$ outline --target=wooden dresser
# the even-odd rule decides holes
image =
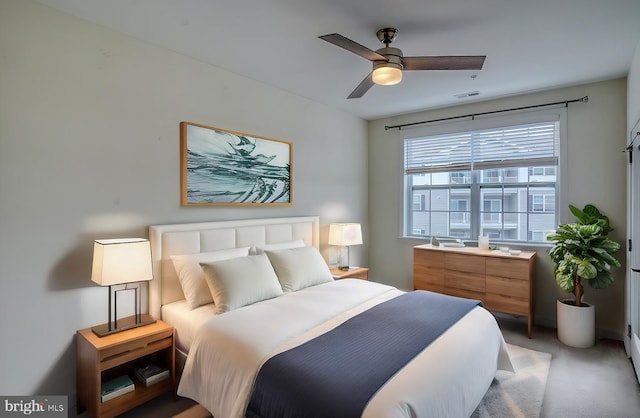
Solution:
[[[506,313],[526,316],[528,320],[528,337],[531,338],[535,315],[535,278],[536,252],[523,251],[518,255],[512,255],[495,250],[482,250],[472,247],[435,247],[429,244],[414,246],[413,278],[414,288],[463,297],[481,300],[487,309]]]

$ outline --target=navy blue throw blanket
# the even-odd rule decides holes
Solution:
[[[351,418],[360,417],[368,401],[386,381],[452,325],[481,302],[426,291],[416,290],[377,305],[351,318],[332,330],[294,348],[276,355],[265,362],[258,374],[246,415],[247,418],[328,418]]]

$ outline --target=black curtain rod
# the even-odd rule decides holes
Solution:
[[[581,102],[586,103],[588,102],[588,96],[584,96],[584,97],[577,99],[542,104],[506,109],[464,115],[438,119],[409,123],[389,126],[385,125],[385,130],[397,128],[400,129],[404,127],[436,122],[451,120],[470,117],[473,119],[477,116],[499,113],[513,111],[543,107],[564,104],[567,108],[569,103]]]

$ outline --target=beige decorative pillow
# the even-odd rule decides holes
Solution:
[[[172,261],[184,294],[185,298],[190,309],[194,309],[200,306],[213,303],[213,298],[206,282],[204,273],[199,263],[204,262],[211,262],[240,257],[248,256],[250,246],[216,251],[182,255],[175,255],[170,257]]]
[[[325,261],[317,248],[312,246],[269,251],[265,251],[271,262],[284,292],[287,293],[299,290],[303,288],[331,281],[333,281],[333,277]]]
[[[211,292],[216,308],[216,313],[222,313],[264,300],[274,298],[283,294],[280,284],[273,268],[266,254],[257,255],[201,264],[205,274],[205,278]]]
[[[266,251],[285,249],[303,247],[306,245],[302,239],[298,239],[296,240],[286,241],[270,244],[266,244],[256,245],[250,248],[250,253],[251,255],[264,253]]]

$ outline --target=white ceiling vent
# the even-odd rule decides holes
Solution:
[[[478,91],[470,91],[472,92],[468,92],[457,94],[455,94],[454,97],[461,99],[469,97],[477,96],[481,93]]]

